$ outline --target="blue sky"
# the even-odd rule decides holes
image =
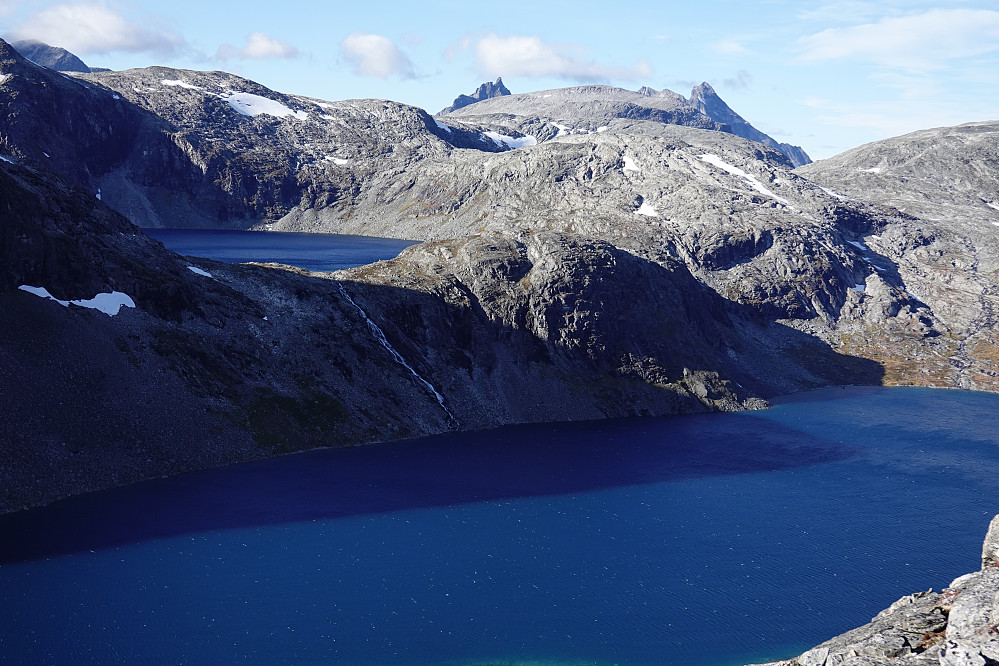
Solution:
[[[632,89],[645,85],[688,94],[692,86],[706,80],[742,116],[779,140],[802,146],[816,160],[867,142],[923,128],[999,118],[999,9],[994,0],[879,1],[850,0],[822,2],[702,0],[698,2],[511,0],[495,4],[448,0],[357,2],[272,1],[208,2],[204,0],[63,2],[0,0],[0,36],[9,40],[32,38],[69,49],[89,64],[120,69],[153,65],[231,71],[280,91],[332,100],[365,97],[387,98],[437,112],[456,96],[500,75],[513,93],[599,82]]]

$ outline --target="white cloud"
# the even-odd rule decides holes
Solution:
[[[349,35],[341,41],[340,46],[342,52],[356,74],[386,79],[393,75],[402,78],[415,78],[414,69],[411,61],[389,38],[379,35],[356,32]]]
[[[988,10],[958,9],[934,9],[924,13],[902,17],[883,18],[876,22],[844,28],[831,28],[800,39],[799,44],[803,49],[801,59],[806,62],[853,58],[870,61],[881,65],[913,71],[939,68],[945,60],[982,55],[999,51],[999,12]]]
[[[631,67],[600,64],[590,59],[582,47],[571,44],[552,44],[544,42],[539,38],[520,36],[502,37],[491,34],[479,39],[475,46],[475,56],[480,74],[488,78],[499,76],[513,77],[517,76],[536,77],[552,76],[582,82],[588,82],[617,79],[632,80],[646,78],[652,75],[652,67],[646,60],[640,60]]]
[[[102,54],[114,51],[135,52],[152,52],[167,55],[175,53],[185,47],[184,42],[179,36],[165,30],[146,27],[142,22],[129,20],[100,3],[56,5],[36,14],[12,31],[12,39],[35,39],[54,46],[58,46],[78,54]],[[155,23],[147,18],[144,23]]]
[[[298,49],[284,41],[273,38],[262,32],[254,32],[247,37],[245,46],[238,48],[229,44],[223,44],[218,48],[217,55],[218,59],[227,60],[236,58],[245,59],[292,58],[298,55]]]

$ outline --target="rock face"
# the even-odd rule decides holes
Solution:
[[[985,666],[999,662],[999,567],[992,563],[984,566],[981,571],[961,576],[940,592],[926,591],[904,597],[876,616],[869,624],[832,639],[790,660],[774,663],[767,666],[900,666],[904,665]],[[995,516],[985,546],[995,542],[999,516]]]
[[[510,95],[511,93],[502,82],[502,78],[498,78],[494,83],[487,82],[480,85],[472,95],[459,95],[450,106],[439,112],[438,115],[445,115],[459,109],[483,100],[506,95]]]

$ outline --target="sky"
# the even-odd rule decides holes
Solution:
[[[926,128],[999,118],[999,4],[994,0],[846,0],[823,2],[772,0],[633,1],[506,0],[501,3],[477,3],[466,0],[376,1],[243,0],[239,2],[178,0],[89,1],[0,0],[0,37],[8,41],[30,38],[68,49],[90,65],[118,69],[159,65],[184,69],[229,71],[281,92],[325,99],[384,98],[438,112],[456,97],[500,76],[513,93],[598,83],[635,90],[644,85],[688,95],[693,86],[707,81],[736,112],[776,139],[803,147],[813,159],[826,158],[861,144]]]

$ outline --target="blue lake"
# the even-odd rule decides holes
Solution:
[[[999,395],[920,389],[850,388],[790,396],[765,412],[512,427],[351,449],[316,451],[161,480],[76,498],[0,519],[0,663],[23,663],[624,664],[737,664],[789,656],[867,620],[905,593],[946,586],[957,575],[976,570],[987,521],[999,510]]]
[[[413,245],[415,241],[347,235],[275,232],[169,229],[143,229],[145,233],[163,243],[166,248],[185,256],[203,257],[229,263],[256,262],[276,262],[314,271],[331,271],[359,266],[394,257],[404,248]]]

